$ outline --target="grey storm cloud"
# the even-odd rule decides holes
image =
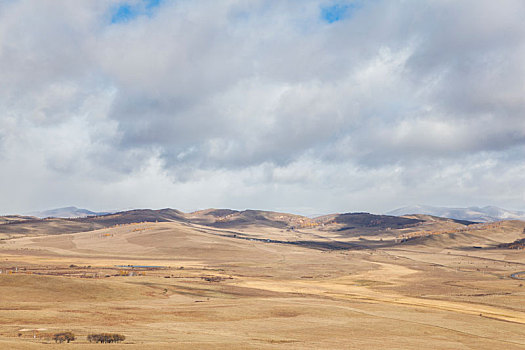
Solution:
[[[421,203],[443,205],[493,204],[524,209],[525,95],[525,4],[521,1],[287,1],[239,0],[217,1],[12,1],[0,1],[0,130],[2,211],[31,210],[56,205],[83,204],[99,210],[137,206],[171,206],[190,210],[205,206],[254,207],[316,213],[323,211],[365,210],[380,211],[407,204]],[[328,8],[343,11],[335,21],[322,17]],[[127,12],[123,18],[117,17],[124,6]]]

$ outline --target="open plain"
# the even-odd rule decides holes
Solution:
[[[0,339],[0,349],[72,348],[81,349],[108,347],[118,349],[387,349],[525,349],[525,271],[525,255],[522,250],[504,246],[524,237],[525,222],[508,221],[492,224],[475,224],[424,216],[405,217],[410,221],[392,222],[386,217],[347,214],[313,220],[285,214],[262,212],[204,211],[197,213],[168,216],[159,211],[146,218],[136,213],[128,214],[119,224],[116,216],[103,217],[107,225],[71,221],[65,226],[58,222],[30,221],[31,232],[18,223],[0,230]],[[104,345],[88,343],[87,333],[115,332],[127,336],[123,343]],[[70,330],[78,338],[70,344],[54,344],[52,334]],[[73,227],[72,233],[60,227]]]

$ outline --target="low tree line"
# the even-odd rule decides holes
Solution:
[[[61,332],[63,333],[58,333],[54,334],[53,339],[57,343],[62,343],[66,341],[68,344],[70,341],[74,341],[76,339],[74,334],[71,332]]]
[[[114,333],[102,333],[98,334],[88,334],[87,338],[89,342],[102,343],[117,343],[125,340],[125,336],[120,334]]]
[[[118,343],[126,339],[124,335],[116,333],[100,333],[98,334],[88,334],[87,339],[89,342],[102,343]],[[53,335],[53,339],[56,343],[60,343],[73,341],[76,339],[74,334],[71,332],[61,332]]]

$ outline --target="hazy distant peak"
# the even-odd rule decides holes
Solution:
[[[519,211],[515,211],[504,209],[494,206],[477,207],[475,206],[464,208],[437,207],[424,205],[416,205],[412,206],[408,206],[396,209],[385,214],[399,216],[413,214],[422,214],[449,218],[459,220],[464,220],[482,222],[487,222],[505,220],[525,220],[525,212]]]
[[[91,216],[95,216],[108,214],[108,212],[94,212],[87,209],[79,208],[73,206],[58,208],[47,210],[34,212],[27,214],[29,215],[41,218],[46,218],[50,217],[59,218],[81,218]]]

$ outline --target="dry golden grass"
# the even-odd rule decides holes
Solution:
[[[288,231],[277,228],[243,227],[236,238],[230,237],[232,229],[224,230],[196,225],[172,222],[122,226],[90,232],[11,239],[0,246],[0,349],[21,349],[56,348],[87,349],[105,347],[117,349],[462,349],[525,349],[525,281],[511,279],[509,274],[525,270],[524,252],[498,249],[472,249],[471,242],[511,240],[521,234],[519,223],[472,233],[461,240],[448,236],[434,238],[374,249],[325,251],[288,244],[279,244],[238,238],[244,236],[285,240],[304,239],[332,241],[338,234],[311,229]],[[87,343],[86,334],[112,331],[127,336],[125,343],[104,345]],[[71,344],[55,345],[48,335],[60,331],[73,331],[79,339]],[[115,265],[149,265],[163,268],[124,268]],[[133,271],[136,276],[119,276]]]

